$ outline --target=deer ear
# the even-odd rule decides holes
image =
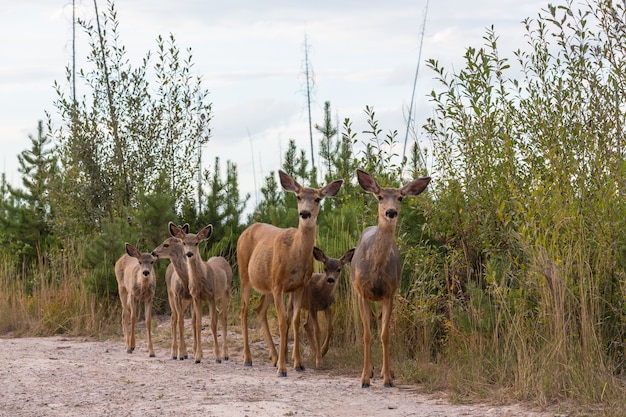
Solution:
[[[431,177],[424,177],[415,180],[404,186],[400,190],[402,195],[405,196],[407,195],[416,196],[422,193],[427,187],[431,180]]]
[[[376,181],[372,178],[370,174],[360,169],[357,169],[357,178],[360,185],[365,191],[376,194],[380,191],[380,187]]]
[[[199,240],[205,240],[209,238],[212,233],[213,229],[213,226],[210,224],[208,225],[199,231],[197,236]]]
[[[187,234],[188,232],[189,234],[189,231],[190,227],[188,223],[186,223],[180,227],[183,232]]]
[[[129,243],[125,243],[125,246],[127,254],[132,257],[138,258],[140,255],[140,253],[133,245]]]
[[[183,229],[172,222],[169,222],[168,227],[169,225],[169,232],[171,236],[179,238],[183,238],[185,233]]]
[[[323,251],[319,248],[315,246],[314,245],[313,251],[313,255],[316,260],[320,262],[325,263],[328,258],[327,257]]]
[[[341,261],[342,264],[346,264],[350,263],[353,257],[355,250],[355,248],[351,248],[342,256]]]
[[[279,169],[278,174],[279,172],[279,177],[282,187],[287,191],[288,191],[296,193],[303,188],[302,187],[302,186],[296,182],[293,178],[283,171]]]
[[[343,180],[336,180],[329,184],[328,184],[321,189],[321,194],[326,197],[332,197],[336,196],[344,182]]]

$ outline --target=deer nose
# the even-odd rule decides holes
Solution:
[[[144,276],[148,276],[150,273],[150,271],[146,270],[144,270],[143,273]]]
[[[328,277],[327,282],[329,284],[333,284],[335,281],[336,280],[332,277]]]
[[[312,212],[303,210],[299,213],[300,215],[303,219],[307,219],[311,217],[311,213]]]
[[[191,252],[187,252],[186,255],[187,257],[191,258],[193,255],[193,253]]]
[[[390,209],[385,212],[386,216],[392,219],[396,217],[398,214],[397,210],[393,209]]]

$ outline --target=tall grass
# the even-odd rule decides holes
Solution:
[[[118,299],[98,299],[85,285],[85,272],[78,257],[67,255],[79,253],[70,246],[63,252],[50,257],[53,261],[43,264],[16,266],[12,259],[3,258],[0,262],[0,334],[18,336],[45,336],[57,334],[84,335],[95,336],[115,334],[118,330]]]

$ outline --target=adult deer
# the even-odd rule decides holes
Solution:
[[[160,245],[154,249],[153,254],[157,255],[159,258],[170,259],[170,263],[166,270],[165,277],[171,313],[171,331],[172,335],[171,352],[172,359],[178,359],[183,360],[188,358],[185,340],[184,331],[184,314],[191,301],[191,295],[189,292],[189,277],[187,267],[187,259],[184,249],[182,240],[174,236],[170,236]],[[189,225],[178,226],[185,234],[189,232]],[[172,233],[170,225],[170,235]]]
[[[213,334],[214,344],[214,351],[216,362],[220,363],[222,359],[228,360],[227,329],[227,316],[232,283],[232,268],[224,257],[211,257],[204,263],[199,252],[199,244],[210,237],[213,229],[213,225],[208,225],[195,234],[186,232],[180,227],[170,222],[169,227],[171,235],[182,240],[184,253],[187,258],[187,269],[189,277],[189,292],[192,298],[192,323],[194,343],[194,358],[196,363],[200,362],[203,356],[201,340],[202,302],[207,301],[209,305],[211,330]],[[220,314],[223,337],[222,350],[220,354],[217,331],[217,317],[218,311],[216,302],[219,298],[221,306]]]
[[[343,180],[336,180],[320,188],[303,187],[283,171],[279,169],[279,177],[283,190],[297,194],[298,227],[285,229],[263,223],[252,224],[241,234],[237,244],[237,256],[241,282],[241,323],[244,342],[243,360],[245,366],[252,366],[252,360],[248,337],[247,317],[249,300],[253,288],[262,294],[271,294],[275,303],[280,337],[278,355],[269,330],[266,314],[272,297],[264,297],[256,311],[261,322],[271,359],[277,367],[278,375],[284,377],[288,374],[286,367],[288,324],[284,296],[288,293],[292,293],[294,309],[293,328],[298,330],[302,293],[304,284],[309,281],[313,272],[313,247],[315,242],[316,224],[322,198],[335,196],[343,185]],[[298,331],[294,332],[293,365],[296,370],[304,370],[300,354]]]
[[[127,353],[132,353],[135,348],[135,329],[137,314],[136,308],[138,302],[143,302],[145,309],[145,320],[148,338],[148,350],[150,358],[155,356],[153,348],[151,333],[152,303],[155,292],[156,280],[153,264],[159,258],[150,253],[140,253],[133,244],[125,243],[126,253],[117,260],[114,268],[118,285],[118,291],[122,306],[122,324],[125,346]]]
[[[315,259],[324,265],[324,273],[314,273],[311,279],[303,292],[301,308],[307,311],[308,315],[304,325],[305,330],[310,344],[315,356],[316,367],[321,367],[322,362],[322,358],[328,351],[333,331],[332,314],[332,306],[335,300],[335,295],[338,281],[341,275],[342,268],[352,260],[355,248],[350,249],[343,254],[340,259],[334,258],[329,258],[319,247],[314,247],[313,255]],[[323,344],[320,336],[321,332],[318,320],[318,312],[323,312],[325,316],[327,326]],[[291,297],[290,296],[289,311],[289,317],[293,317],[293,306]]]
[[[367,227],[363,232],[357,244],[351,264],[351,275],[353,286],[357,294],[361,320],[363,325],[364,363],[361,379],[361,386],[365,388],[370,386],[370,381],[373,374],[373,367],[371,355],[371,301],[378,302],[382,307],[381,329],[380,334],[383,353],[383,361],[381,373],[385,387],[393,387],[393,373],[390,362],[389,341],[390,321],[392,313],[394,296],[400,284],[401,263],[399,251],[394,238],[394,234],[400,210],[401,200],[406,196],[417,196],[425,190],[431,179],[427,177],[416,179],[400,188],[383,188],[365,171],[357,170],[358,182],[365,191],[375,195],[378,201],[378,225]]]

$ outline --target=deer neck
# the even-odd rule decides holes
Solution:
[[[188,283],[189,277],[186,257],[182,251],[178,254],[170,259],[177,274],[186,286]]]
[[[313,247],[315,243],[316,228],[316,224],[312,222],[312,225],[307,225],[300,223],[298,228],[296,229],[293,240],[294,244],[300,246],[305,253],[313,253]]]
[[[199,253],[195,253],[192,257],[188,257],[187,260],[188,275],[190,280],[199,280],[204,274],[204,263],[201,258]]]

